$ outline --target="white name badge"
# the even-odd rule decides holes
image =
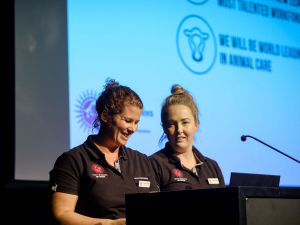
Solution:
[[[143,187],[148,188],[150,187],[150,181],[139,181],[139,187]]]
[[[219,184],[219,182],[218,178],[208,178],[208,183],[211,184]]]

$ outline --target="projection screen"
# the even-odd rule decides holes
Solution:
[[[300,1],[295,0],[275,1],[220,0],[108,1],[89,0],[85,1],[24,1],[16,0],[16,153],[15,180],[47,180],[56,158],[64,152],[84,142],[89,134],[98,132],[91,127],[95,114],[95,99],[99,96],[108,77],[112,78],[137,92],[143,101],[144,106],[138,131],[130,138],[127,146],[149,155],[154,153],[165,145],[159,146],[158,142],[163,132],[160,122],[161,103],[170,93],[170,89],[173,84],[179,84],[193,95],[200,110],[200,128],[196,136],[194,144],[202,154],[217,161],[222,170],[227,185],[232,172],[281,175],[280,186],[300,186],[300,164],[288,158],[252,139],[242,142],[241,135],[251,135],[299,160],[300,108]]]

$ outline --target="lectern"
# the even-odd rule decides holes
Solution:
[[[242,225],[278,225],[300,225],[300,188],[287,188],[241,187],[228,187],[224,188],[189,190],[153,193],[129,194],[125,196],[126,202],[126,215],[127,225],[157,225],[161,224],[174,225],[204,224],[208,225],[219,224]]]

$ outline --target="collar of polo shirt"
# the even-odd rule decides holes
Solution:
[[[90,135],[87,140],[86,149],[97,159],[101,159],[105,158],[105,155],[101,151],[95,150],[99,148],[95,145],[95,144],[93,140],[98,135]],[[124,146],[120,146],[119,149],[120,157],[118,158],[124,158],[122,159],[126,160],[126,147]]]

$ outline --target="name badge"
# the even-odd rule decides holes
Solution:
[[[151,188],[150,187],[150,181],[139,181],[139,187]]]
[[[211,184],[219,184],[219,182],[218,178],[208,178],[208,183]]]

